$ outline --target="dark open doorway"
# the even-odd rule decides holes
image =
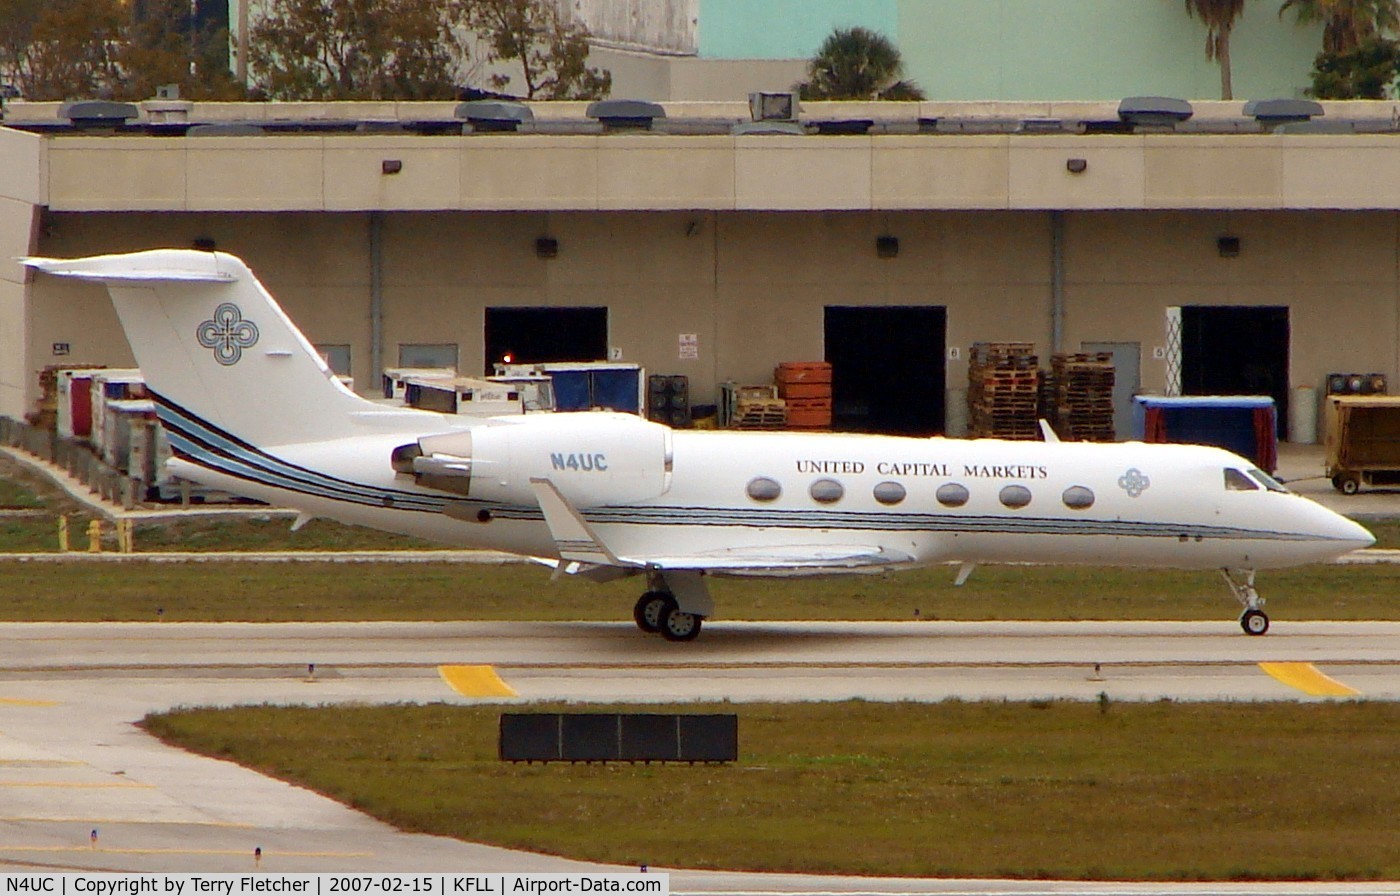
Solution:
[[[1289,399],[1290,327],[1288,306],[1239,307],[1235,306],[1183,306],[1181,310],[1182,332],[1182,393],[1188,395],[1266,395],[1275,399],[1278,433],[1281,439],[1286,432]]]
[[[824,319],[826,360],[832,364],[833,388],[833,427],[840,430],[919,435],[942,433],[945,425],[945,372],[946,308],[939,306],[826,306]]]
[[[494,365],[503,361],[508,354],[513,363],[527,364],[566,361],[599,361],[607,359],[608,333],[608,311],[606,307],[487,307],[485,317],[484,335],[485,345],[485,373],[494,374]]]

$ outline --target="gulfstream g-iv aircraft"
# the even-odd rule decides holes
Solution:
[[[545,560],[559,572],[599,579],[638,574],[647,584],[633,611],[638,627],[676,641],[692,640],[715,609],[704,580],[711,575],[793,576],[894,570],[958,561],[960,584],[978,563],[1016,562],[1219,569],[1240,604],[1243,630],[1262,635],[1270,625],[1253,582],[1256,570],[1327,560],[1375,542],[1364,528],[1286,489],[1242,457],[1215,448],[1134,443],[1104,444],[895,437],[847,434],[676,431],[631,415],[600,412],[473,418],[385,406],[361,398],[341,384],[244,263],[230,254],[189,250],[159,250],[67,260],[28,258],[23,263],[48,274],[105,283],[174,449],[171,473],[205,485],[300,511],[298,522],[324,517],[461,546],[492,549]]]

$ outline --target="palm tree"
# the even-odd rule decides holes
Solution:
[[[1300,24],[1322,23],[1324,27],[1322,52],[1332,54],[1347,53],[1356,49],[1366,40],[1400,28],[1400,4],[1393,0],[1284,0],[1279,10],[1280,18],[1291,8]]]
[[[1188,16],[1199,19],[1206,25],[1207,31],[1205,51],[1208,60],[1218,61],[1221,71],[1221,100],[1228,100],[1233,98],[1229,43],[1232,29],[1237,18],[1242,14],[1245,0],[1184,0]]]
[[[808,80],[797,86],[803,99],[867,100],[879,99],[923,100],[925,95],[913,82],[903,79],[903,65],[899,50],[891,40],[878,32],[857,26],[847,29],[836,28],[824,41],[808,64]]]

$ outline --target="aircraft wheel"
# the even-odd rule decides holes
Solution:
[[[666,592],[660,591],[647,591],[638,600],[634,608],[634,619],[639,629],[647,634],[655,634],[661,632],[661,624],[669,599],[674,607],[673,599]]]
[[[1240,624],[1245,633],[1254,636],[1264,635],[1269,630],[1269,618],[1263,611],[1251,609],[1244,612],[1240,618]]]
[[[700,633],[703,617],[695,614],[682,612],[675,604],[674,599],[668,597],[669,605],[669,611],[664,615],[660,631],[665,640],[676,642],[685,642],[694,640]]]

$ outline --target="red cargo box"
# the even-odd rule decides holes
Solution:
[[[775,370],[775,379],[780,384],[807,383],[823,383],[830,384],[832,380],[832,372],[830,362],[783,362]]]

